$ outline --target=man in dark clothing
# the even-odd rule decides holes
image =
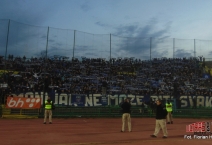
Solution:
[[[162,105],[161,100],[157,100],[156,105],[157,103],[156,112],[156,122],[155,131],[153,135],[150,136],[153,137],[157,137],[157,136],[159,132],[161,128],[163,132],[163,138],[167,138],[168,133],[167,132],[166,121],[167,111],[165,107],[165,106]]]
[[[179,97],[176,99],[176,103],[177,109],[181,109],[181,99]]]
[[[107,91],[107,85],[108,85],[105,79],[104,79],[102,83],[102,95],[106,95]]]
[[[50,80],[47,75],[44,80],[44,92],[47,92],[48,93],[50,82]]]
[[[129,101],[129,99],[125,99],[123,103],[122,105],[121,103],[122,113],[123,111],[122,118],[122,128],[121,132],[124,132],[125,130],[125,125],[127,121],[128,124],[128,131],[131,132],[131,118],[130,114],[131,110],[131,105]]]
[[[173,84],[173,90],[174,88],[173,93],[173,97],[176,98],[177,98],[178,94],[178,88],[179,86],[176,80],[175,80]]]
[[[196,109],[197,107],[197,97],[195,95],[192,100],[193,100],[193,108]]]

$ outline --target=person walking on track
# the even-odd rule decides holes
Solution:
[[[156,103],[157,104],[156,111],[156,121],[155,130],[153,135],[149,135],[152,137],[157,137],[157,136],[160,131],[161,128],[163,132],[163,138],[167,138],[168,134],[166,125],[166,121],[167,111],[165,107],[164,105],[163,107],[161,100],[157,100]]]
[[[131,115],[130,117],[131,109],[131,105],[129,99],[125,99],[123,103],[121,104],[122,112],[123,113],[122,116],[122,128],[121,132],[124,132],[125,130],[125,126],[127,122],[128,125],[128,131],[131,132]]]

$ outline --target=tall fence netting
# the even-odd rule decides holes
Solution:
[[[2,19],[0,22],[0,56],[8,58],[9,54],[10,55],[29,58],[34,57],[45,57],[52,58],[57,57],[62,58],[66,57],[67,59],[76,58],[80,59],[84,57],[89,58],[105,58],[105,59],[122,57],[122,58],[126,57],[130,58],[131,57],[137,58],[143,60],[147,60],[155,58],[159,58],[163,57],[172,58],[195,57],[202,56],[206,58],[210,58],[212,42],[212,40],[184,39],[169,38],[165,37],[164,38],[144,37],[126,37],[118,36],[111,34],[93,34],[74,30],[46,27],[34,26],[17,22],[10,20],[6,20]]]
[[[65,58],[67,59],[72,58],[73,54],[73,50],[74,30],[63,29],[53,28],[49,28],[48,39],[48,44],[47,51],[46,49],[49,58],[54,58],[61,59]]]
[[[91,58],[103,58],[108,59],[110,56],[110,35],[93,34],[77,31],[75,33],[75,39],[74,54],[74,58],[76,58],[81,59],[82,57]]]
[[[204,56],[206,59],[211,61],[212,59],[211,60],[212,48],[212,40],[195,40],[196,53],[197,55],[195,56],[199,57],[200,55],[200,57]]]
[[[112,57],[116,58],[119,57],[123,58],[125,57],[129,58],[131,57],[138,58],[142,60],[146,60],[150,59],[150,38],[139,38],[127,37],[123,37],[112,35],[111,45],[112,47],[111,49]]]
[[[160,57],[172,58],[173,56],[173,39],[169,38],[150,38],[151,40],[151,53],[150,51],[151,58],[162,58]]]
[[[192,57],[196,57],[195,54],[196,56],[195,51],[195,43],[194,39],[175,39],[174,46],[174,57],[177,58],[187,57],[186,58]]]
[[[8,55],[12,55],[15,57],[21,57],[21,58],[25,56],[27,58],[35,57],[39,57],[42,56],[42,52],[46,50],[46,44],[47,32],[47,28],[43,27],[38,27],[24,24],[12,21],[10,21],[8,37],[7,58],[8,56]]]

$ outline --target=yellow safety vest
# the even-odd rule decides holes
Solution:
[[[172,103],[168,104],[167,102],[166,104],[166,110],[169,112],[173,111],[172,110]]]
[[[49,109],[48,110],[52,109],[52,100],[51,102],[45,101],[45,109]]]

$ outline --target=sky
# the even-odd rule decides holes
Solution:
[[[9,54],[33,56],[38,56],[45,55],[46,50],[49,57],[56,55],[72,57],[99,57],[103,58],[122,57],[134,57],[144,59],[167,57],[194,57],[203,56],[208,59],[212,53],[212,13],[211,8],[212,4],[212,0],[0,0],[0,7],[0,40],[0,55],[4,56]],[[8,23],[9,25],[9,34],[8,31]]]

